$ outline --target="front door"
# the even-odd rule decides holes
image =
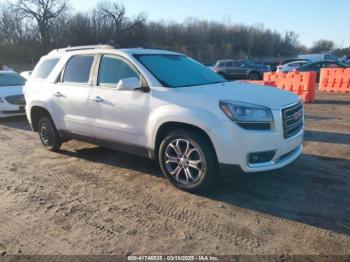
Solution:
[[[149,113],[149,93],[135,90],[118,90],[117,86],[120,80],[133,77],[141,78],[140,74],[130,62],[123,58],[116,55],[103,55],[100,61],[97,78],[91,90],[89,98],[89,110],[91,114],[91,125],[93,133],[96,138],[111,141],[118,143],[132,146],[147,147],[146,130],[146,125]]]

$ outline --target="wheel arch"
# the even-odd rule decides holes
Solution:
[[[155,136],[154,143],[154,158],[157,159],[158,157],[158,153],[160,145],[162,141],[168,133],[172,131],[179,130],[191,131],[197,133],[203,137],[208,143],[211,147],[215,155],[216,160],[219,160],[218,159],[215,147],[213,142],[208,133],[203,129],[195,125],[187,123],[181,122],[172,121],[168,121],[161,124],[158,129]]]
[[[36,106],[32,106],[30,110],[30,116],[32,129],[34,132],[38,132],[38,126],[40,118],[44,116],[48,116],[52,119],[50,112],[45,108],[44,107],[39,105],[34,105]]]

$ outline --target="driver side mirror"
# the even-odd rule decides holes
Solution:
[[[130,77],[132,78],[128,78],[122,79],[118,82],[117,87],[118,90],[127,90],[131,91],[133,90],[140,89],[141,87],[141,80],[136,77]]]

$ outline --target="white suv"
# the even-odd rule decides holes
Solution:
[[[281,168],[294,161],[301,154],[304,122],[303,105],[298,96],[278,89],[238,82],[229,82],[203,65],[182,54],[168,51],[144,49],[115,49],[109,46],[86,46],[54,50],[40,60],[25,87],[26,109],[28,119],[34,131],[38,132],[43,145],[53,151],[59,150],[62,143],[71,139],[76,139],[93,143],[121,151],[148,157],[158,161],[163,173],[175,186],[188,191],[203,190],[212,185],[220,172],[238,166],[245,172],[259,172]]]

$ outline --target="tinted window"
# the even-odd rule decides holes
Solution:
[[[98,84],[99,85],[103,85],[107,86],[111,85],[115,87],[121,79],[124,79],[133,77],[140,78],[139,74],[134,71],[127,62],[120,58],[114,57],[116,56],[110,56],[106,55],[102,57],[99,69]]]
[[[227,62],[226,65],[226,67],[233,67],[233,62]]]
[[[26,80],[19,75],[15,73],[0,73],[0,86],[13,86],[24,85]]]
[[[68,62],[66,66],[62,82],[79,83],[88,83],[90,75],[92,64],[94,60],[94,56],[73,56]]]
[[[303,65],[304,64],[298,63],[292,63],[288,65],[290,66],[288,67],[299,67]]]
[[[46,79],[52,71],[58,62],[60,60],[57,58],[53,59],[49,59],[42,61],[38,67],[38,68],[35,73],[34,77],[40,79]]]
[[[243,63],[239,61],[235,61],[233,64],[234,67],[240,67],[244,64]]]
[[[208,68],[201,64],[188,57],[181,55],[164,55],[161,54],[157,55],[135,55],[136,58],[158,79],[163,86],[168,87],[174,87],[195,86],[219,83],[227,82],[225,79]]]

